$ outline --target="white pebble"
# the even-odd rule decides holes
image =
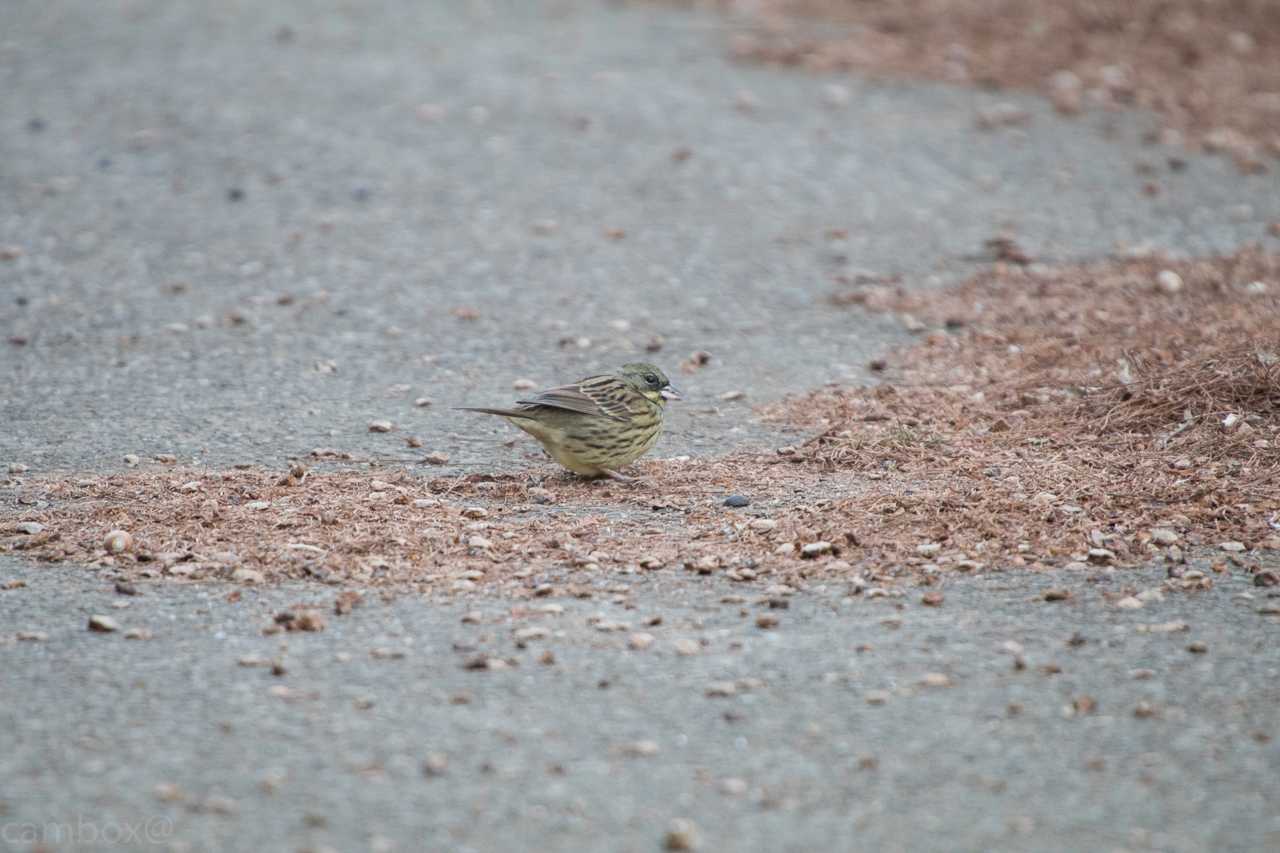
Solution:
[[[117,529],[109,532],[104,539],[104,547],[109,553],[116,554],[122,553],[132,548],[133,542],[133,537],[129,532]]]
[[[1159,272],[1156,277],[1156,281],[1158,286],[1163,292],[1171,294],[1179,292],[1183,289],[1184,285],[1182,277],[1177,273],[1171,270],[1166,269]]]

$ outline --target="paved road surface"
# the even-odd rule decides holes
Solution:
[[[921,288],[965,275],[985,239],[1011,227],[1031,253],[1049,260],[1091,258],[1143,244],[1194,255],[1259,240],[1280,211],[1274,178],[1240,178],[1226,162],[1190,155],[1187,170],[1160,174],[1161,196],[1144,197],[1135,163],[1162,165],[1167,152],[1142,145],[1143,116],[1103,114],[1062,122],[1035,99],[1015,98],[1035,115],[1026,129],[985,134],[972,129],[976,108],[1008,97],[936,86],[845,79],[847,106],[823,106],[829,79],[726,63],[722,18],[609,3],[36,2],[9,2],[0,39],[0,243],[22,253],[0,263],[0,328],[29,343],[0,350],[0,457],[42,472],[120,469],[124,453],[173,453],[200,464],[271,463],[323,446],[409,463],[405,432],[450,455],[452,472],[535,466],[507,428],[448,412],[448,404],[505,401],[517,377],[548,383],[632,358],[657,334],[669,369],[695,349],[713,353],[658,453],[708,453],[780,440],[718,394],[740,388],[752,404],[835,380],[860,380],[865,360],[901,339],[894,323],[829,308],[833,274],[898,274]],[[1048,579],[1011,574],[949,581],[942,609],[818,588],[798,593],[775,631],[754,628],[757,593],[703,578],[648,577],[616,604],[608,577],[592,600],[563,600],[564,614],[528,618],[553,634],[515,650],[507,601],[374,600],[316,634],[263,637],[260,630],[280,608],[333,595],[310,587],[250,592],[233,604],[222,586],[152,586],[117,612],[111,582],[79,567],[33,567],[5,559],[0,578],[28,583],[0,597],[0,848],[27,849],[354,850],[656,850],[672,817],[692,818],[707,850],[1010,849],[1254,850],[1280,846],[1278,657],[1266,593],[1233,581],[1124,612],[1104,604],[1102,591],[1158,587],[1162,571],[1051,579],[1077,593],[1063,606],[1037,600]],[[87,633],[87,614],[104,610],[153,640]],[[628,651],[625,632],[597,631],[593,615],[656,635],[649,651]],[[469,672],[461,663],[482,651],[517,661],[506,671]],[[236,664],[251,654],[284,660],[285,676]],[[1138,626],[1185,620],[1188,633],[1139,633]],[[371,418],[391,418],[401,429],[382,437],[365,431]],[[741,681],[734,697],[707,698],[709,684]],[[676,655],[676,639],[706,640],[700,655]],[[1023,645],[1028,669],[1014,671],[1008,641]],[[1067,718],[1063,709],[1088,696],[1097,710]],[[433,753],[448,756],[441,776],[422,772]],[[927,672],[947,675],[951,687],[919,687]],[[372,648],[405,649],[403,659],[373,659]]]

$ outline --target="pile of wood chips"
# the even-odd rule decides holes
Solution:
[[[1092,0],[1086,3],[1055,0],[753,0],[749,3],[721,0],[713,5],[747,14],[755,26],[733,38],[732,53],[742,60],[798,66],[818,72],[843,71],[916,77],[987,87],[1038,91],[1050,98],[1061,113],[1072,114],[1094,107],[1113,109],[1134,106],[1154,111],[1164,124],[1156,139],[1173,144],[1185,143],[1231,157],[1244,173],[1263,173],[1275,168],[1280,157],[1280,16],[1271,0]]]
[[[864,388],[827,388],[771,406],[763,415],[808,428],[814,436],[799,446],[713,459],[649,460],[636,466],[641,484],[592,483],[554,474],[550,466],[517,475],[422,476],[421,470],[388,467],[197,470],[159,464],[109,475],[48,474],[12,476],[0,529],[0,550],[97,567],[117,576],[261,583],[282,579],[532,596],[610,584],[629,574],[666,570],[721,576],[782,591],[816,583],[845,583],[855,590],[907,580],[929,584],[951,571],[1121,566],[1165,561],[1175,577],[1195,549],[1212,548],[1214,569],[1260,572],[1267,552],[1280,547],[1280,260],[1251,248],[1231,257],[1182,262],[1149,259],[1056,268],[1001,262],[950,291],[906,291],[886,284],[851,284],[831,297],[836,310],[895,311],[920,338],[881,364],[886,382]],[[736,492],[750,497],[750,506],[730,510],[723,498]]]
[[[951,291],[907,293],[881,285],[840,292],[834,301],[904,314],[912,328],[935,328],[888,366],[894,378],[880,387],[824,391],[790,402],[773,413],[823,430],[802,451],[815,465],[861,470],[881,479],[877,500],[862,496],[837,504],[834,512],[855,518],[869,513],[875,520],[857,527],[862,544],[883,553],[908,553],[922,538],[985,563],[1133,562],[1190,545],[1278,547],[1280,532],[1280,259],[1251,248],[1231,257],[1176,263],[1147,259],[1046,270],[1002,263]]]

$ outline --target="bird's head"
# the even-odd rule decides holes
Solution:
[[[622,366],[620,373],[621,378],[633,386],[648,399],[660,405],[664,404],[666,400],[681,400],[682,395],[670,382],[666,375],[656,366],[646,363],[630,363]]]

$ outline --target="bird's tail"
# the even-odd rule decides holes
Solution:
[[[528,414],[509,409],[505,409],[484,407],[453,407],[454,410],[484,413],[505,417],[524,418],[528,418]]]

